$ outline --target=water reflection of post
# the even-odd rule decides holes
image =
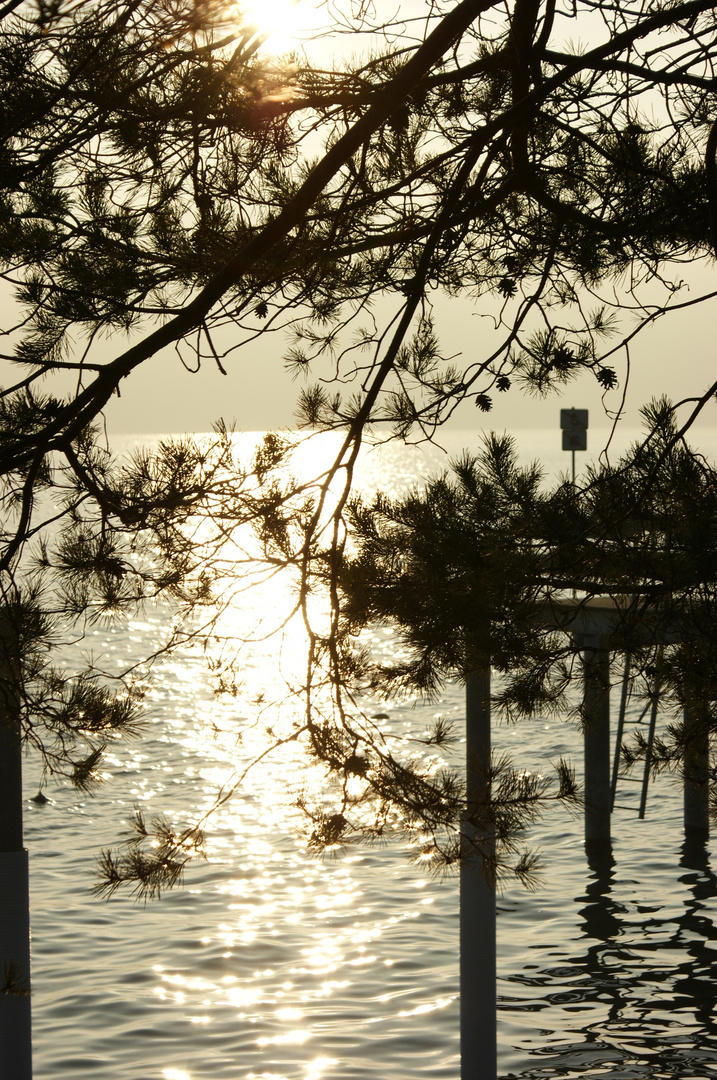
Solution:
[[[584,899],[588,903],[579,911],[584,921],[584,932],[588,937],[605,942],[611,942],[616,940],[622,930],[622,921],[616,917],[617,906],[610,896],[614,879],[615,862],[611,843],[590,847],[586,851],[588,865],[594,877],[586,887]]]
[[[606,947],[618,941],[623,929],[623,921],[618,916],[623,910],[612,897],[615,861],[610,841],[597,844],[586,844],[587,861],[594,878],[586,885],[585,896],[578,899],[586,902],[580,910],[585,936],[600,944],[591,945],[587,950],[584,957],[575,961],[590,978],[590,993],[585,996],[584,1000],[600,1001],[604,1004],[609,999],[607,1022],[616,1021],[625,1005],[626,989],[623,983],[605,963]]]
[[[489,773],[491,744],[490,721],[490,666],[486,663],[468,677],[466,685],[466,781],[467,811],[462,824],[462,858],[460,866],[460,996],[461,1080],[495,1080],[497,1073],[496,1008],[496,916],[494,879],[490,862],[494,853],[493,831],[485,813],[490,795]]]
[[[673,990],[688,999],[694,1011],[695,1018],[705,1033],[713,1036],[717,1028],[715,1009],[717,1002],[717,985],[715,975],[717,928],[708,914],[714,910],[714,899],[717,895],[717,878],[710,868],[704,835],[693,834],[685,838],[680,865],[691,872],[682,876],[679,880],[690,887],[691,896],[684,901],[685,911],[677,921],[679,928],[674,940],[687,950],[688,959],[677,967]]]
[[[709,916],[717,891],[717,877],[710,871],[704,839],[693,835],[685,841],[680,865],[691,871],[678,879],[690,887],[690,895],[684,899],[684,913],[677,918],[655,918],[655,908],[647,908],[648,918],[641,924],[631,912],[625,921],[619,916],[625,909],[612,898],[614,860],[610,845],[587,850],[588,863],[593,876],[583,896],[578,897],[585,935],[594,941],[582,956],[570,959],[588,979],[581,988],[581,1003],[610,1001],[607,1019],[590,1023],[582,1032],[590,1043],[600,1039],[611,1023],[616,1023],[618,1035],[630,1030],[638,1033],[640,1042],[649,1050],[652,1069],[666,1072],[675,1071],[675,1042],[665,1036],[671,1024],[654,1020],[650,996],[657,980],[664,985],[664,999],[677,1014],[691,1008],[701,1030],[692,1032],[693,1044],[687,1049],[689,1075],[712,1075],[713,1051],[706,1044],[704,1060],[699,1057],[706,1036],[714,1035],[717,994],[715,971],[717,928]],[[685,959],[672,967],[660,966],[659,956],[665,947],[682,952]],[[635,1004],[642,1000],[642,1016]],[[655,955],[655,965],[649,963],[650,955]]]

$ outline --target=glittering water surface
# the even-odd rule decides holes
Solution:
[[[209,861],[190,868],[184,888],[142,908],[121,895],[106,902],[91,897],[94,857],[101,847],[115,842],[135,804],[183,822],[195,819],[258,747],[262,736],[247,701],[262,684],[270,691],[277,660],[264,648],[246,654],[246,693],[227,703],[215,699],[200,656],[176,657],[162,668],[147,710],[148,736],[132,745],[119,743],[109,765],[111,776],[98,797],[89,801],[68,787],[50,788],[48,805],[26,804],[26,843],[31,853],[35,1077],[91,1077],[100,1080],[380,1080],[458,1080],[457,882],[427,879],[399,847],[349,849],[333,860],[317,861],[303,852],[290,793],[313,779],[290,747],[261,763],[211,822]],[[645,822],[629,809],[615,811],[613,854],[588,864],[581,844],[582,822],[553,810],[530,838],[544,852],[544,885],[533,895],[512,885],[499,900],[499,1068],[505,1078],[601,1077],[700,1080],[717,1074],[716,994],[717,884],[707,849],[682,841],[680,790],[667,778],[652,787]],[[528,723],[495,731],[495,744],[532,769],[566,754],[581,768],[580,738],[569,725],[537,717]],[[421,730],[437,712],[462,723],[462,691],[452,686],[437,705],[381,706],[386,734],[397,739]],[[166,614],[157,610],[113,632],[98,631],[92,649],[125,662],[161,627]],[[369,466],[397,490],[426,468],[425,457],[394,449]],[[636,802],[634,790],[621,792],[620,803]],[[33,764],[28,762],[27,795],[32,794]],[[391,638],[379,630],[376,647]]]

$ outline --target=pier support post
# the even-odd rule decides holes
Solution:
[[[486,663],[468,677],[466,685],[466,778],[467,810],[462,823],[462,857],[460,865],[460,996],[461,1080],[497,1080],[496,999],[496,919],[495,886],[492,863],[494,852],[493,827],[483,811],[490,797],[489,775],[491,746],[490,715],[490,666]]]
[[[577,641],[583,652],[584,694],[582,711],[584,726],[584,785],[585,807],[585,841],[589,845],[609,843],[611,836],[610,821],[611,805],[610,746],[610,653],[603,639],[586,635]]]
[[[14,658],[11,647],[12,636],[3,620],[0,624],[0,1080],[32,1080],[31,1031],[29,886],[28,855],[23,846],[22,821],[22,779],[21,734],[18,703],[9,675]]]
[[[691,703],[686,703],[684,711],[685,751],[684,756],[684,826],[686,835],[708,837],[709,830],[709,726],[698,705]]]

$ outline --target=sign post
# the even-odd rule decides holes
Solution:
[[[561,409],[560,416],[560,424],[562,431],[562,449],[572,451],[572,481],[575,485],[575,454],[576,450],[585,451],[587,447],[588,410],[571,408],[573,409]]]

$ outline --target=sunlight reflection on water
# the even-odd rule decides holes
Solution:
[[[93,854],[116,839],[135,803],[184,824],[205,811],[263,744],[265,723],[291,723],[297,703],[283,699],[282,676],[290,672],[294,647],[288,634],[280,662],[266,643],[245,649],[236,699],[217,700],[200,657],[190,654],[164,664],[147,706],[148,735],[135,745],[118,744],[107,766],[114,776],[93,803],[64,786],[50,792],[47,807],[27,803],[26,834],[32,869],[36,1080],[84,1075],[103,1080],[452,1080],[458,1077],[457,1017],[457,890],[455,881],[426,878],[397,845],[344,851],[320,862],[309,857],[296,831],[301,819],[292,798],[298,784],[321,790],[321,778],[288,745],[248,774],[238,794],[220,809],[210,826],[210,861],[190,868],[184,889],[142,909],[123,896],[107,904],[90,897]],[[614,857],[587,865],[581,847],[582,823],[554,811],[534,830],[533,842],[545,853],[545,883],[536,895],[511,886],[499,901],[500,1075],[527,1080],[596,1076],[636,1080],[666,1077],[701,1080],[717,1071],[715,879],[705,849],[684,844],[680,831],[680,791],[664,778],[650,795],[647,822],[626,811],[616,812]],[[528,768],[543,768],[563,752],[580,761],[578,735],[569,725],[537,720],[496,731],[496,742]],[[400,745],[412,732],[422,733],[437,711],[460,722],[463,706],[460,688],[450,686],[437,704],[372,702],[386,737]],[[164,631],[163,613],[151,610],[124,628],[95,634],[96,648],[126,663],[136,656],[146,637]],[[283,604],[282,586],[274,582],[262,597],[247,593],[226,624],[253,628]],[[416,456],[395,446],[376,454],[374,467],[398,492],[417,477]],[[393,635],[379,628],[371,639],[388,657],[399,647]]]

